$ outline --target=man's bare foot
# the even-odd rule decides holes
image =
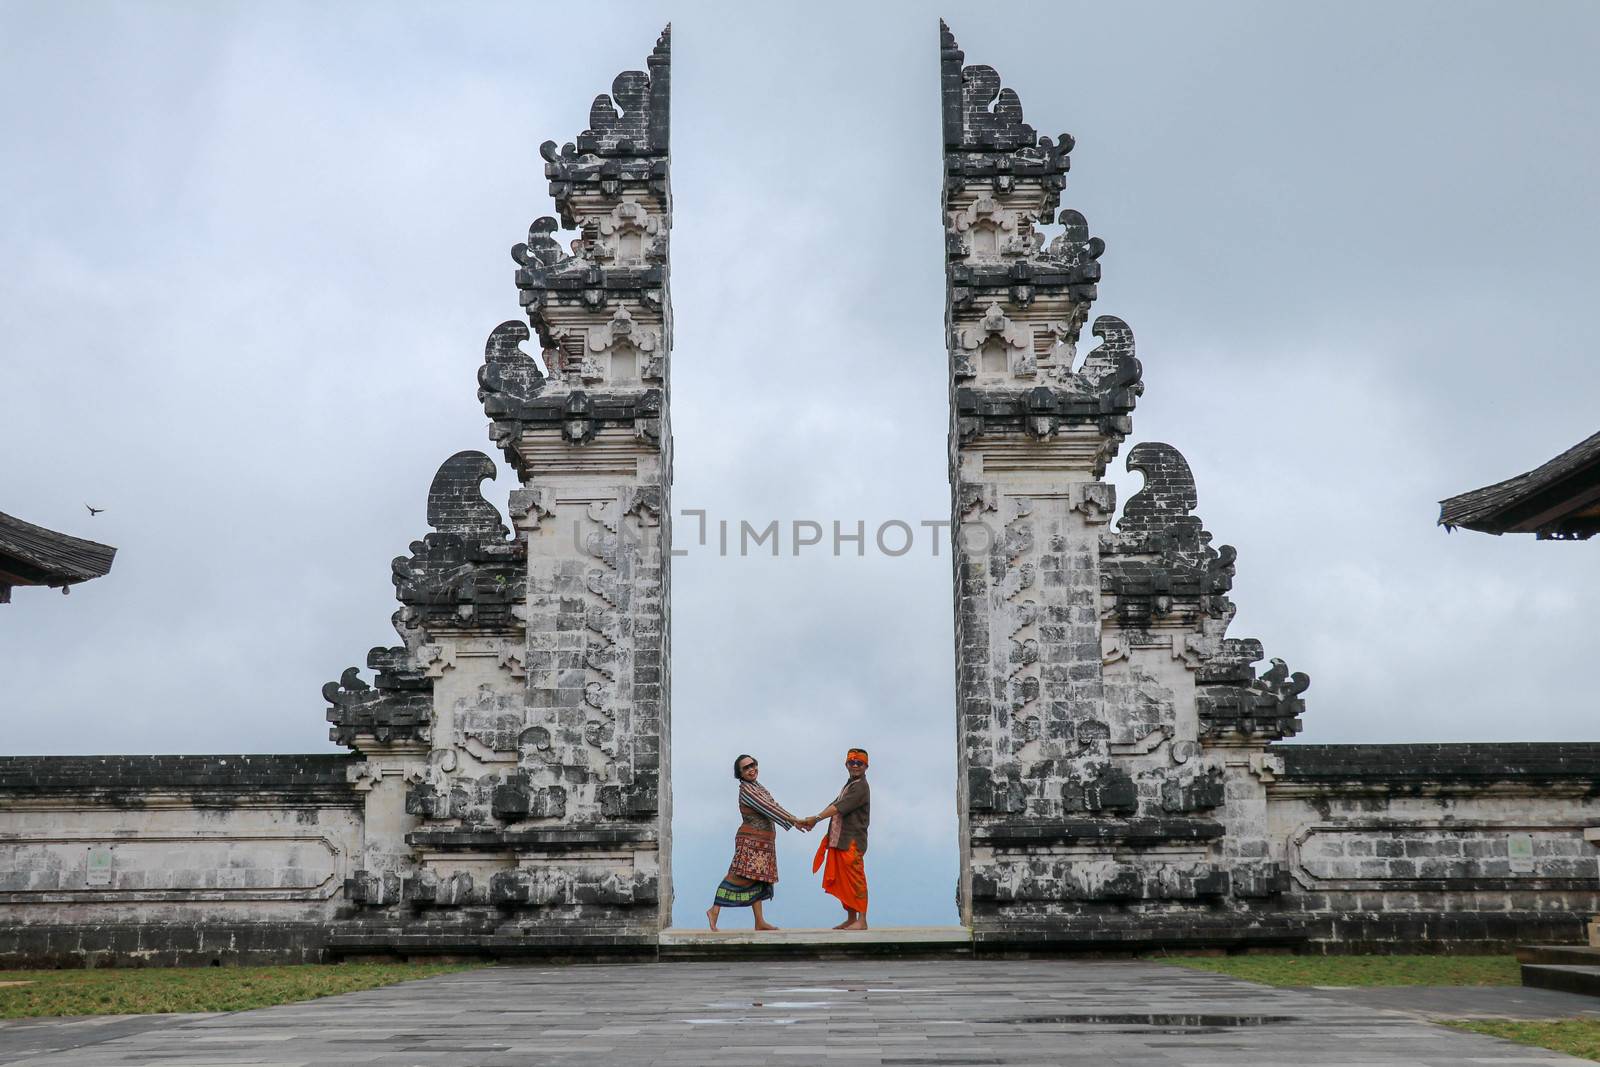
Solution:
[[[759,923],[754,926],[754,930],[763,931],[774,931],[781,928],[769,923]]]
[[[859,930],[864,931],[868,929],[868,924],[864,918],[859,918],[845,924],[837,929],[852,930]]]
[[[836,925],[831,929],[838,930],[843,930],[849,928],[854,920],[846,919],[845,921]]]
[[[707,910],[706,915],[708,919],[709,929],[715,933],[718,929],[717,923],[718,919],[715,907]]]

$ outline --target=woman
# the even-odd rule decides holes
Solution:
[[[762,903],[773,898],[773,887],[778,879],[775,847],[776,825],[790,830],[799,820],[777,803],[768,791],[758,783],[758,761],[748,754],[741,754],[734,762],[734,774],[739,783],[739,809],[743,822],[736,833],[734,855],[728,873],[716,890],[713,904],[707,911],[710,929],[716,932],[721,907],[752,907],[755,930],[776,930],[763,919]]]

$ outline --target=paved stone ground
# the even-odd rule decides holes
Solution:
[[[1534,1019],[1577,1018],[1600,1019],[1600,998],[1530,987],[1370,987],[1366,988],[1314,988],[1305,991],[1352,1004],[1431,1019]]]
[[[1172,1065],[1293,1065],[1300,1067],[1438,1067],[1585,1062],[1429,1024],[1411,1015],[1318,991],[1271,989],[1224,977],[1139,961],[850,960],[826,961],[499,967],[299,1004],[226,1015],[159,1017],[99,1024],[102,1041],[84,1021],[0,1026],[0,1063],[45,1067],[361,1067],[497,1067],[576,1064],[744,1064],[959,1065],[1084,1064],[1165,1067]]]

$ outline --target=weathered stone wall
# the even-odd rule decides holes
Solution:
[[[1445,943],[1485,950],[1525,941],[1582,941],[1586,922],[1600,910],[1600,744],[1502,744],[1279,746],[1272,750],[1282,769],[1267,786],[1269,831],[1274,857],[1293,878],[1285,904],[1305,918],[1308,936],[1326,951],[1382,951]]]
[[[331,924],[343,907],[344,887],[362,849],[361,800],[348,781],[349,756],[251,756],[0,757],[0,967],[44,965],[80,966],[313,960],[321,958]]]

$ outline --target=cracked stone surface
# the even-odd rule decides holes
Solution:
[[[1305,990],[1277,989],[1145,961],[831,961],[783,963],[593,965],[486,969],[292,1005],[226,1015],[167,1017],[136,1033],[102,1024],[109,1039],[85,1044],[83,1021],[0,1025],[0,1063],[47,1067],[152,1067],[159,1064],[274,1067],[363,1064],[420,1067],[586,1064],[1141,1064],[1457,1067],[1463,1064],[1577,1064],[1580,1060],[1436,1026],[1405,1013]]]

